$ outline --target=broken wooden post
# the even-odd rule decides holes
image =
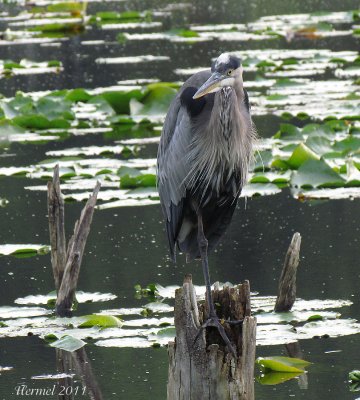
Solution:
[[[80,218],[75,224],[74,233],[69,242],[67,251],[66,248],[64,214],[64,203],[60,187],[59,167],[57,164],[54,171],[53,181],[48,183],[48,196],[49,226],[51,250],[51,257],[53,273],[57,292],[56,311],[59,316],[65,316],[69,315],[74,300],[82,258],[86,242],[89,232],[98,193],[100,189],[100,182],[97,183],[93,192],[81,213]]]
[[[97,195],[100,189],[100,184],[98,181],[94,190],[81,213],[80,219],[75,224],[74,233],[69,242],[67,253],[67,260],[56,303],[56,308],[57,312],[62,313],[70,310],[74,300],[80,269],[83,254],[86,242],[90,230],[95,204],[96,206]]]
[[[276,312],[283,312],[290,311],[296,299],[296,275],[297,269],[299,262],[299,258],[301,241],[301,237],[300,233],[296,232],[293,236],[292,240],[287,252],[282,272],[280,277],[279,284],[278,294],[274,310]]]
[[[217,308],[218,317],[228,320],[243,320],[243,324],[231,325],[224,322],[226,332],[237,352],[237,360],[224,348],[224,344],[216,329],[208,328],[202,332],[195,343],[195,339],[203,322],[206,318],[206,304],[198,305],[191,275],[185,277],[183,287],[176,290],[175,301],[175,317],[176,337],[175,342],[170,342],[168,347],[169,361],[169,368],[167,394],[167,400],[186,400],[191,399],[214,400],[254,400],[254,367],[256,343],[256,319],[250,316],[250,290],[248,281],[235,287],[227,287],[213,290],[213,298]]]
[[[66,249],[65,228],[64,202],[60,187],[59,166],[55,165],[53,180],[48,183],[48,210],[52,268],[57,292],[56,312],[59,317],[71,316],[71,308],[74,301],[81,263],[87,238],[89,233],[98,193],[101,185],[98,181],[93,192],[82,211],[79,219],[75,224],[74,233],[71,238]],[[78,388],[73,388],[73,379],[70,373],[76,372],[83,382],[83,387],[79,394],[88,394],[91,399],[102,400],[103,398],[98,384],[92,371],[91,364],[84,347],[74,352],[69,352],[56,348],[57,371],[65,375],[58,379],[59,395],[59,400],[72,400],[74,394],[78,394]]]
[[[59,165],[55,165],[53,180],[48,182],[48,209],[49,227],[51,250],[51,259],[56,290],[58,293],[62,279],[66,261],[66,244],[65,235],[64,212],[64,200],[60,190],[59,169]]]
[[[296,232],[293,237],[286,255],[282,272],[279,281],[279,285],[278,294],[274,310],[276,312],[287,312],[291,310],[296,298],[296,276],[299,263],[300,254],[301,238],[300,233]],[[285,348],[289,357],[303,359],[303,354],[299,343],[297,340],[296,342],[285,344]],[[308,379],[307,374],[303,373],[298,378],[298,384],[301,389],[307,389],[308,385]]]

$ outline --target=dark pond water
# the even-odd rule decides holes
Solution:
[[[237,282],[249,278],[253,290],[265,295],[275,295],[284,256],[293,233],[299,231],[303,238],[298,279],[298,295],[305,299],[350,299],[354,305],[342,311],[344,317],[358,318],[360,314],[359,228],[360,224],[359,200],[345,200],[302,203],[293,199],[288,190],[284,190],[278,195],[254,198],[240,201],[231,226],[217,250],[210,258],[211,280]],[[190,44],[158,40],[129,42],[120,44],[115,40],[118,30],[102,30],[94,28],[85,33],[72,37],[58,47],[41,46],[36,44],[0,46],[0,59],[61,60],[65,70],[59,74],[19,76],[0,80],[0,92],[8,98],[20,90],[25,92],[79,87],[94,88],[114,85],[118,81],[127,79],[152,78],[168,81],[180,80],[174,69],[207,66],[210,59],[223,51],[275,48],[301,49],[322,48],[333,50],[359,50],[359,40],[346,36],[327,37],[319,40],[279,41],[213,41]],[[96,211],[80,275],[79,289],[88,292],[114,293],[117,298],[105,306],[110,308],[143,306],[144,301],[135,299],[134,285],[157,282],[163,286],[181,284],[184,274],[190,271],[196,284],[202,284],[202,272],[197,263],[186,265],[180,261],[177,266],[171,265],[167,257],[167,249],[160,206],[120,208]],[[360,396],[349,391],[347,380],[348,372],[360,368],[360,335],[337,338],[303,340],[300,344],[306,359],[314,363],[309,369],[307,390],[301,389],[296,379],[276,386],[255,385],[256,399],[355,399]],[[105,399],[166,399],[167,349],[102,348],[89,344],[86,348],[96,377]],[[302,13],[316,11],[342,11],[356,9],[358,1],[255,1],[250,2],[230,0],[223,2],[208,0],[186,3],[186,7],[174,10],[163,19],[167,29],[185,26],[190,23],[207,24],[252,22],[265,15]],[[0,194],[9,200],[9,204],[0,210],[0,243],[48,243],[48,231],[45,192],[28,191],[23,188],[38,181],[22,177],[1,177]],[[33,335],[25,338],[2,338],[0,342],[0,366],[12,366],[13,370],[0,374],[0,398],[6,400],[18,398],[14,388],[22,383],[32,387],[51,387],[54,381],[32,381],[31,376],[56,373],[55,350]],[[0,257],[0,306],[12,305],[16,298],[34,294],[44,294],[53,290],[50,255],[23,259]],[[0,159],[1,166],[15,166],[32,165],[46,158],[46,151],[78,146],[111,144],[112,140],[99,134],[70,138],[63,142],[49,142],[45,144],[12,144]],[[150,1],[91,3],[87,6],[89,14],[101,10],[159,10],[169,5],[166,1]],[[144,54],[170,56],[168,61],[134,64],[101,65],[93,62],[100,57],[136,56]],[[254,117],[261,137],[270,137],[278,128],[281,119],[271,115]],[[69,235],[83,204],[71,203],[66,207],[67,230]],[[258,347],[257,356],[285,355],[283,346]],[[0,9],[14,15],[23,8],[15,3],[0,5]],[[81,304],[81,314],[99,311],[99,305]],[[156,145],[151,145],[142,155],[146,157],[156,157]],[[83,45],[84,40],[105,40],[105,44]],[[26,396],[33,400],[39,396]],[[75,398],[87,398],[79,394]]]

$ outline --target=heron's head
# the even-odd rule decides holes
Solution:
[[[233,87],[238,83],[242,83],[242,73],[243,71],[240,59],[234,56],[227,53],[222,53],[213,63],[211,69],[212,74],[208,80],[200,87],[193,97],[195,99],[199,98],[209,93],[213,93],[219,90],[223,87]]]

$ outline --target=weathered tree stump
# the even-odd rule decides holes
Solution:
[[[71,308],[74,301],[83,253],[89,232],[98,193],[100,189],[100,184],[98,181],[93,192],[82,211],[79,219],[75,224],[74,233],[69,242],[66,250],[64,211],[64,202],[60,187],[59,166],[55,165],[53,181],[48,182],[48,210],[52,268],[57,292],[56,311],[59,316],[69,316],[71,312]]]
[[[98,181],[95,188],[81,213],[80,219],[76,222],[73,236],[71,238],[68,245],[66,264],[56,302],[56,310],[62,312],[71,309],[75,295],[80,269],[83,254],[86,242],[90,230],[95,204],[96,206],[97,195],[100,189],[100,184]]]
[[[59,166],[55,165],[53,180],[48,183],[48,211],[52,268],[57,292],[56,313],[60,317],[72,315],[71,308],[75,298],[75,293],[79,276],[80,268],[87,238],[89,233],[98,193],[101,185],[98,181],[93,192],[82,211],[79,219],[75,224],[74,233],[70,239],[66,250],[64,202],[60,187]],[[100,388],[92,371],[91,363],[83,347],[75,352],[69,352],[56,348],[56,362],[58,372],[65,375],[58,379],[58,400],[72,400],[77,394],[82,395],[87,394],[91,400],[102,400],[103,398]],[[79,386],[75,386],[72,375],[75,372],[81,379],[83,386],[79,391]]]
[[[237,360],[224,347],[224,343],[216,329],[208,328],[195,340],[202,323],[206,318],[206,304],[198,305],[191,275],[187,275],[184,281],[183,287],[176,291],[175,300],[175,317],[176,337],[175,342],[170,342],[168,347],[169,361],[169,368],[167,394],[167,400],[187,400],[191,399],[212,400],[254,400],[254,367],[256,343],[256,319],[250,316],[250,290],[248,280],[234,288],[227,287],[213,290],[213,296],[219,318],[226,320],[243,320],[243,324],[231,325],[224,322],[224,327],[237,353]]]
[[[61,284],[66,262],[66,243],[65,234],[64,211],[64,201],[60,189],[59,170],[59,166],[55,165],[53,180],[48,182],[48,209],[49,227],[51,250],[51,259],[56,290],[58,293]]]
[[[287,252],[282,272],[280,277],[279,284],[278,294],[274,310],[276,312],[283,312],[290,311],[296,299],[296,276],[297,268],[299,264],[299,258],[301,241],[301,237],[300,233],[296,232],[293,236],[292,240]]]

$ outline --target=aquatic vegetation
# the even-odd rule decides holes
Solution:
[[[322,124],[309,123],[300,128],[295,125],[287,123],[281,124],[278,132],[272,137],[260,144],[260,151],[248,184],[241,193],[244,198],[260,195],[270,195],[279,193],[283,187],[290,186],[295,197],[302,199],[309,197],[314,198],[331,198],[333,193],[336,198],[359,195],[360,179],[360,162],[359,153],[360,143],[358,122],[351,120],[330,119]],[[99,200],[110,202],[99,205],[100,209],[120,206],[154,204],[158,203],[158,195],[155,186],[156,178],[155,173],[156,159],[143,159],[136,157],[143,146],[153,143],[153,139],[144,141],[135,139],[134,145],[127,141],[109,146],[92,146],[51,151],[47,152],[49,159],[34,166],[22,167],[8,167],[0,168],[0,176],[24,175],[30,178],[39,178],[48,179],[56,162],[60,164],[60,176],[64,182],[65,198],[80,201],[86,199],[97,178],[103,183],[103,189],[99,195]],[[153,97],[145,96],[140,106],[151,111],[154,104],[158,110],[162,103],[152,102]],[[15,117],[14,120],[26,125],[35,124],[31,118],[26,119]],[[46,190],[45,186],[28,186],[29,190]],[[123,160],[108,158],[112,155],[123,155]],[[112,107],[109,115],[115,115]],[[72,112],[70,105],[66,112]],[[57,113],[65,112],[57,108]],[[341,192],[335,189],[344,188]],[[77,110],[71,115],[76,116]],[[55,120],[48,120],[51,124]],[[48,109],[52,109],[52,103]]]
[[[175,295],[176,286],[164,287],[158,284],[151,284],[144,288],[136,287],[137,298],[141,294],[145,299],[150,297],[157,300],[136,308],[104,309],[97,313],[83,316],[76,316],[69,318],[55,318],[51,316],[52,311],[38,306],[42,304],[48,304],[55,294],[30,296],[14,301],[22,307],[0,307],[0,316],[3,321],[0,332],[4,336],[26,336],[29,332],[40,336],[58,347],[63,345],[62,340],[58,343],[53,341],[64,339],[66,346],[69,340],[69,351],[73,351],[71,346],[84,345],[89,340],[95,341],[95,345],[109,347],[154,347],[167,344],[175,335],[172,300]],[[349,307],[352,303],[347,300],[309,300],[297,299],[292,312],[282,313],[273,313],[276,297],[253,294],[251,298],[254,314],[258,318],[257,337],[258,346],[292,343],[300,339],[310,339],[314,337],[335,337],[355,334],[360,332],[360,323],[353,319],[342,318],[338,309]],[[298,368],[302,371],[305,364],[290,365],[282,359],[270,358],[269,365],[273,365],[272,369],[277,371],[298,372],[287,368]],[[113,295],[99,293],[95,294],[78,292],[76,296],[79,303],[87,302],[91,297],[95,301],[108,301],[114,299]],[[197,296],[202,300],[205,296],[205,286],[196,286]]]
[[[354,20],[355,11],[349,11],[347,12],[327,12],[303,14],[279,15],[266,16],[247,24],[239,24],[199,25],[193,25],[189,28],[199,33],[200,37],[206,37],[221,40],[263,40],[284,38],[288,41],[303,39],[314,40],[329,36],[340,36],[352,34],[351,25]],[[343,24],[348,24],[349,29],[343,29]]]
[[[5,244],[0,246],[0,255],[5,256],[10,256],[8,255],[14,256],[18,258],[24,258],[31,257],[39,255],[43,255],[49,253],[50,249],[49,245],[26,244]]]
[[[350,372],[349,373],[349,387],[351,392],[355,392],[360,391],[360,371],[358,370],[354,370]]]
[[[62,63],[60,61],[54,60],[42,62],[36,62],[24,59],[17,62],[10,60],[0,60],[0,78],[3,76],[7,78],[16,75],[29,75],[34,74],[55,73],[60,73],[63,69]]]
[[[109,293],[101,293],[99,292],[91,293],[80,291],[76,291],[76,300],[79,304],[83,303],[104,302],[113,300],[117,298],[117,296],[113,294]],[[25,305],[42,305],[40,304],[46,305],[53,301],[53,303],[56,299],[56,293],[55,291],[45,295],[30,295],[23,298],[17,298],[15,301],[16,304]]]
[[[86,343],[83,341],[79,339],[73,337],[69,335],[65,335],[61,337],[61,338],[50,343],[50,346],[53,347],[67,351],[72,352],[77,350],[84,346]]]
[[[262,370],[269,370],[279,372],[289,372],[300,373],[304,372],[304,368],[310,365],[311,363],[307,361],[295,358],[286,357],[278,356],[271,357],[261,357],[257,358],[256,363],[260,366]]]
[[[308,124],[301,128],[291,124],[280,124],[280,129],[266,145],[272,149],[262,151],[266,162],[262,170],[261,164],[257,164],[255,171],[257,171],[252,179],[256,181],[261,179],[270,181],[271,178],[278,178],[277,182],[282,184],[287,181],[297,197],[301,198],[303,193],[308,189],[319,188],[336,188],[341,187],[348,188],[359,187],[360,183],[359,161],[358,157],[360,140],[357,136],[358,124],[352,121],[331,119],[323,124]],[[285,171],[288,173],[279,175],[282,180],[273,175],[267,176],[268,172],[272,175],[272,171]]]

